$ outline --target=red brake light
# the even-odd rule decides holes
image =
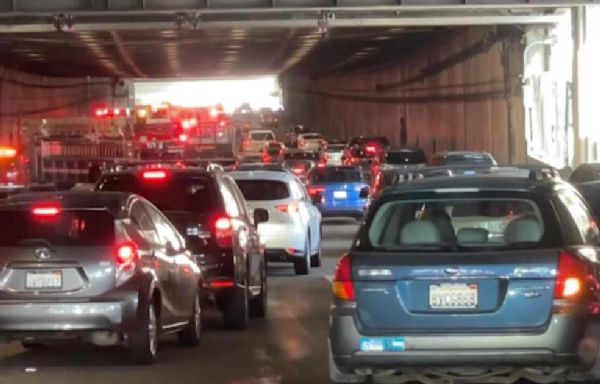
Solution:
[[[188,120],[183,120],[181,123],[181,125],[182,129],[187,130],[191,128],[191,122]]]
[[[179,141],[183,143],[188,141],[188,135],[184,134],[180,134],[179,137]]]
[[[230,217],[222,216],[217,218],[214,224],[215,236],[217,244],[220,248],[228,248],[232,247],[233,243],[233,227],[232,222]]]
[[[317,168],[325,168],[327,164],[325,163],[327,162],[320,162],[317,164]]]
[[[297,175],[301,174],[305,172],[305,169],[303,165],[298,165],[293,167],[292,172]]]
[[[228,288],[233,287],[235,286],[235,282],[231,280],[217,280],[210,282],[211,289],[212,288],[218,289],[221,288]]]
[[[150,171],[144,171],[142,174],[143,179],[148,180],[161,180],[165,179],[167,175],[166,171],[162,170],[154,170]]]
[[[581,296],[585,289],[585,285],[590,273],[588,266],[576,255],[567,251],[562,251],[559,257],[558,268],[556,277],[554,299],[575,299]]]
[[[367,153],[373,154],[377,152],[377,150],[376,146],[372,145],[367,145],[365,149]]]
[[[17,152],[15,148],[9,147],[0,147],[0,157],[3,158],[12,158],[16,156]]]
[[[31,211],[34,216],[42,218],[53,218],[59,215],[61,211],[61,207],[59,203],[55,202],[43,202],[33,206]]]
[[[117,263],[122,264],[130,264],[134,262],[138,257],[138,252],[137,247],[134,243],[130,242],[125,242],[117,245],[116,250],[115,256],[116,256]]]
[[[309,186],[308,189],[308,193],[312,196],[317,196],[315,195],[320,194],[324,193],[325,189],[321,187],[317,187]]]
[[[277,205],[276,208],[278,211],[286,213],[295,213],[299,212],[300,208],[298,204],[294,203],[289,203],[291,204],[285,204]]]
[[[349,254],[345,254],[338,262],[336,267],[332,284],[333,292],[334,296],[340,299],[345,300],[353,301],[355,299],[354,288],[352,279],[350,258]]]

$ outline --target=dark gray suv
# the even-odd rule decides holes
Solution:
[[[26,348],[61,339],[82,339],[101,346],[121,344],[128,345],[134,362],[147,364],[156,361],[159,333],[177,333],[181,345],[194,346],[198,344],[202,331],[199,292],[200,270],[186,250],[184,240],[165,216],[146,200],[133,194],[104,192],[57,192],[14,196],[0,202],[0,336],[4,341],[21,340]]]

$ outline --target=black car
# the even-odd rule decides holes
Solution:
[[[569,182],[574,184],[578,184],[593,181],[600,181],[600,163],[586,163],[578,166],[569,177]]]
[[[187,247],[197,259],[202,272],[202,283],[207,298],[223,312],[227,328],[246,329],[249,315],[260,317],[265,315],[266,307],[266,264],[256,228],[259,223],[268,220],[268,212],[260,209],[254,210],[254,218],[251,218],[244,199],[235,182],[229,175],[219,170],[208,170],[197,168],[134,168],[103,175],[96,187],[100,191],[123,191],[132,192],[145,197],[158,207],[175,225],[180,232],[186,237]]]
[[[200,271],[190,252],[186,250],[184,240],[167,218],[147,200],[130,193],[100,192],[50,192],[14,196],[0,202],[0,340],[21,340],[26,349],[50,342],[81,339],[102,346],[123,344],[128,346],[135,362],[147,364],[155,361],[158,349],[158,334],[163,333],[178,333],[180,344],[187,346],[197,346],[201,336]]]

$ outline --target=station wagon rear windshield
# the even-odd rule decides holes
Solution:
[[[304,134],[302,137],[305,139],[309,140],[313,140],[322,139],[322,135],[318,134]]]
[[[249,201],[263,201],[287,199],[290,195],[287,183],[279,181],[267,180],[236,180],[236,181],[245,199]]]
[[[540,209],[534,201],[520,198],[479,197],[470,199],[461,198],[451,199],[395,200],[383,203],[373,217],[367,235],[370,248],[378,250],[395,250],[399,251],[438,250],[444,251],[461,250],[472,250],[484,248],[500,249],[525,248],[540,248],[548,246],[553,242],[545,234],[552,221],[544,220]]]
[[[450,154],[446,155],[443,161],[443,165],[465,165],[469,164],[486,165],[494,165],[491,157],[485,154],[470,153],[468,154]]]
[[[22,210],[2,210],[0,214],[0,246],[21,246],[30,243],[35,246],[44,243],[56,246],[108,246],[114,244],[114,216],[106,211],[80,210],[65,210],[55,217],[47,218],[35,218],[30,211]]]

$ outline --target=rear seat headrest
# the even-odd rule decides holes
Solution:
[[[481,228],[463,228],[458,231],[457,236],[457,243],[485,243],[488,241],[489,231],[485,229]]]
[[[418,221],[413,221],[407,224],[402,228],[401,235],[401,244],[416,244],[439,243],[441,239],[440,233],[435,224],[428,220],[416,220]]]
[[[510,222],[505,229],[504,238],[507,244],[530,242],[538,242],[542,236],[542,227],[538,220],[534,217],[530,215],[518,218]]]

